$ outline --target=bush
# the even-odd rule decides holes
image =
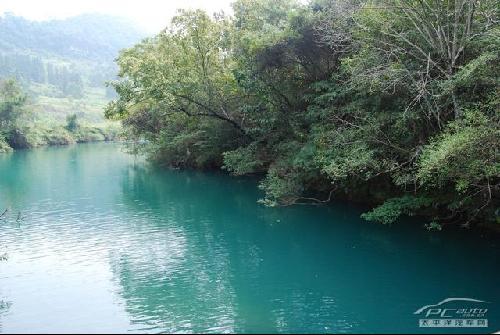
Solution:
[[[77,142],[82,143],[91,142],[104,141],[106,138],[103,134],[102,130],[100,128],[88,126],[83,126],[78,129],[78,130],[74,135]]]
[[[67,121],[66,128],[67,130],[71,132],[74,132],[79,129],[80,125],[78,121],[78,118],[76,114],[71,114],[66,117],[66,123]]]
[[[3,153],[12,152],[13,150],[5,140],[4,138],[0,137],[0,153]]]
[[[44,145],[67,145],[75,143],[75,141],[71,134],[64,128],[60,127],[58,127],[48,131],[44,136]]]
[[[432,204],[432,199],[407,195],[399,198],[392,198],[386,201],[381,205],[368,212],[361,215],[362,218],[369,221],[373,221],[385,224],[392,224],[402,215],[406,215],[413,216],[417,211],[429,206]]]

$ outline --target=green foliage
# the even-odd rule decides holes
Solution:
[[[108,141],[116,139],[119,135],[119,129],[118,125],[108,123],[100,125],[94,125],[86,123],[80,123],[76,114],[71,115],[67,119],[67,123],[64,127],[61,123],[45,121],[32,121],[32,115],[26,106],[26,96],[22,91],[15,81],[11,80],[0,82],[0,152],[9,152],[13,149],[32,148],[47,145],[65,145],[80,142],[103,141]]]
[[[5,153],[12,152],[13,150],[10,146],[6,141],[4,138],[0,137],[0,153]]]
[[[445,131],[434,138],[423,150],[418,162],[417,180],[427,192],[436,194],[445,193],[454,200],[447,204],[448,209],[455,213],[464,214],[467,224],[478,216],[483,220],[495,222],[496,218],[495,210],[500,205],[497,197],[500,174],[499,146],[500,130],[500,123],[497,115],[489,118],[478,110],[464,111],[464,118],[450,123]]]
[[[6,80],[0,82],[0,115],[1,129],[4,130],[10,127],[15,127],[17,124],[19,119],[23,113],[23,107],[26,101],[26,96],[14,80]]]
[[[66,129],[71,132],[74,132],[79,129],[80,126],[78,120],[78,116],[75,114],[71,114],[66,117]]]
[[[433,217],[429,229],[439,229],[447,223],[496,222],[500,188],[498,152],[499,142],[498,65],[499,45],[496,3],[492,1],[460,0],[455,2],[382,0],[316,1],[306,5],[295,1],[238,0],[233,3],[234,16],[215,15],[211,17],[201,11],[181,11],[162,33],[122,52],[119,58],[120,78],[113,84],[118,96],[107,108],[107,118],[121,119],[130,139],[143,144],[139,147],[159,163],[175,167],[222,168],[235,175],[262,174],[261,189],[266,193],[262,203],[272,206],[309,202],[322,203],[336,196],[382,204],[362,217],[388,224],[396,221],[399,216],[420,214]]]
[[[63,20],[52,20],[39,22],[31,21],[10,14],[6,14],[0,17],[0,79],[14,78],[29,97],[28,108],[36,112],[33,116],[39,121],[49,122],[53,120],[64,122],[66,116],[77,112],[81,119],[90,122],[103,122],[102,110],[113,96],[113,92],[105,86],[106,82],[114,79],[117,71],[114,59],[122,48],[131,46],[146,35],[133,24],[123,19],[96,14],[81,15]]]
[[[429,231],[441,231],[442,229],[442,225],[434,221],[431,222],[425,226]]]
[[[250,145],[245,147],[240,147],[234,150],[225,152],[223,153],[224,159],[224,164],[223,168],[235,175],[243,175],[261,172],[263,168],[263,163],[258,157],[257,148],[255,144]]]
[[[416,212],[421,209],[430,206],[432,203],[432,199],[407,195],[402,197],[389,199],[379,206],[366,213],[362,214],[362,218],[366,219],[366,220],[379,222],[383,224],[392,224],[402,215],[415,215]]]
[[[444,187],[449,183],[453,183],[456,191],[462,193],[466,192],[470,187],[483,187],[484,184],[500,175],[499,153],[497,144],[500,137],[500,124],[498,119],[494,120],[490,119],[479,111],[465,112],[464,118],[450,123],[445,131],[432,140],[423,150],[419,160],[419,168],[417,176],[421,184],[431,188],[436,187],[440,188]]]
[[[58,128],[53,128],[44,133],[42,139],[33,146],[48,145],[66,145],[70,144],[75,143],[75,141],[71,134],[67,130],[62,127],[56,127]]]
[[[158,162],[165,165],[173,167],[183,167],[203,169],[218,167],[222,164],[222,153],[232,147],[233,137],[233,129],[219,120],[207,119],[197,119],[181,114],[174,114],[169,117],[167,125],[161,130],[159,134],[155,134],[155,139],[153,143],[149,148],[151,156]]]
[[[300,198],[304,188],[301,178],[300,173],[296,170],[278,163],[270,167],[264,180],[260,183],[259,188],[265,191],[265,197],[259,201],[267,206],[292,205]]]
[[[1,142],[7,142],[8,144],[2,144],[2,151],[8,151],[8,147],[14,147],[14,140],[19,130],[19,126],[20,120],[24,113],[25,113],[24,106],[26,102],[26,96],[22,91],[14,80],[6,80],[4,81],[0,81],[0,138]]]
[[[109,104],[106,113],[109,118],[127,117],[124,124],[130,130],[129,134],[152,142],[150,150],[167,165],[191,167],[210,167],[222,165],[222,152],[235,148],[241,141],[237,134],[242,132],[242,122],[237,104],[240,98],[232,70],[234,64],[228,56],[227,20],[222,16],[211,20],[203,11],[182,11],[172,22],[172,26],[156,37],[145,41],[131,49],[123,51],[118,61],[121,68],[120,76],[122,80],[114,83],[115,90],[119,95],[119,99]]]

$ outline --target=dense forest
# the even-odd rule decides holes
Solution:
[[[77,113],[79,117],[95,123],[103,121],[102,109],[115,94],[112,88],[106,86],[106,82],[115,78],[117,70],[114,60],[120,49],[131,46],[141,40],[146,34],[133,23],[125,19],[99,14],[85,14],[61,20],[33,21],[7,13],[0,17],[0,79],[15,79],[30,98],[26,103],[33,108],[40,119],[54,119],[62,122],[68,114]]]
[[[34,56],[19,54],[6,54],[0,56],[0,77],[7,78],[15,78],[21,82],[26,83],[32,82],[38,84],[52,85],[57,88],[60,96],[69,96],[75,98],[79,98],[83,97],[84,91],[84,84],[81,75],[77,72],[68,68],[68,66],[49,63],[45,64],[40,56]],[[104,80],[99,84],[104,85]]]
[[[235,175],[257,174],[264,176],[259,186],[265,193],[263,203],[269,206],[327,202],[335,197],[372,203],[373,209],[362,215],[365,219],[390,224],[403,215],[426,215],[429,229],[440,229],[447,224],[460,224],[466,227],[479,223],[498,223],[500,168],[498,152],[500,132],[498,70],[500,36],[497,1],[378,0],[316,1],[307,4],[286,0],[237,0],[233,5],[234,15],[218,14],[211,16],[202,11],[180,11],[164,31],[122,52],[119,57],[120,77],[113,85],[120,96],[107,106],[107,118],[121,119],[130,139],[136,140],[135,149],[147,153],[154,161],[167,166],[202,169],[221,168]]]
[[[68,114],[64,122],[57,122],[37,121],[38,116],[28,103],[29,97],[22,89],[14,79],[8,80],[0,80],[0,154],[10,152],[14,149],[25,149],[49,145],[65,145],[80,142],[110,141],[118,138],[120,130],[119,126],[115,124],[93,124],[85,121],[75,113]]]
[[[141,40],[144,33],[132,23],[124,19],[98,14],[86,14],[66,19],[35,22],[7,13],[0,17],[0,152],[10,151],[14,148],[29,148],[45,145],[55,145],[113,139],[118,135],[119,125],[105,120],[102,111],[111,98],[116,96],[114,90],[105,83],[115,78],[117,67],[114,60],[120,49],[131,46]]]

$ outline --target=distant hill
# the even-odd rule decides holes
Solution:
[[[102,108],[115,93],[105,87],[105,82],[114,78],[116,71],[114,60],[121,49],[132,46],[148,35],[132,22],[122,18],[99,14],[86,14],[62,20],[55,20],[38,22],[5,13],[0,19],[0,78],[16,78],[30,95],[32,106],[39,118],[61,119],[70,113],[77,113],[82,117],[94,121],[102,120]]]
[[[42,22],[31,21],[6,13],[0,20],[0,50],[15,51],[30,51],[42,55],[55,55],[66,58],[102,62],[112,61],[120,49],[137,43],[145,34],[132,22],[123,18],[116,17],[99,14],[85,14],[63,20],[42,21]]]

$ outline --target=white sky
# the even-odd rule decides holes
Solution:
[[[231,0],[122,0],[0,0],[0,14],[7,12],[33,20],[44,20],[56,18],[58,19],[73,16],[84,13],[98,13],[109,14],[129,18],[135,21],[149,32],[157,32],[166,26],[178,8],[201,8],[211,12],[222,10],[229,14]]]

